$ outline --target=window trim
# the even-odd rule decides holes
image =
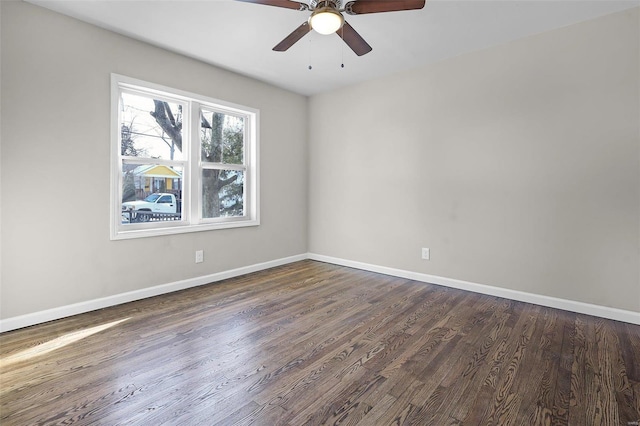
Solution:
[[[110,240],[117,240],[234,228],[256,226],[260,225],[259,208],[260,204],[259,173],[259,110],[241,105],[117,74],[111,73],[111,125],[110,228]],[[153,160],[155,164],[170,163],[183,163],[182,191],[183,195],[182,205],[183,219],[179,221],[141,223],[133,225],[123,225],[121,212],[122,170],[123,157],[121,153],[119,123],[119,100],[121,89],[133,94],[137,92],[144,96],[155,95],[161,98],[186,104],[188,120],[183,121],[183,141],[189,141],[183,153],[183,160]],[[201,159],[200,120],[201,109],[233,114],[245,117],[244,165],[224,164],[232,170],[239,166],[245,171],[244,182],[244,204],[245,216],[239,217],[202,218],[202,178],[203,163]],[[145,159],[141,164],[149,164]]]

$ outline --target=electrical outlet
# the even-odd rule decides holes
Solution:
[[[204,261],[204,257],[203,250],[197,250],[195,253],[195,263],[201,263]]]
[[[426,260],[430,260],[430,249],[428,248],[422,248],[422,259]]]

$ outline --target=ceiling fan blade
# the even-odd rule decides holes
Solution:
[[[236,0],[238,1],[265,5],[285,8],[298,10],[303,11],[309,9],[307,4],[295,1],[285,0]]]
[[[294,44],[307,34],[311,29],[311,28],[307,21],[302,24],[284,39],[272,49],[275,51],[286,51]]]
[[[343,27],[336,32],[355,53],[359,56],[363,55],[370,52],[372,48],[356,31],[349,23],[345,21]]]
[[[345,12],[352,15],[385,12],[412,10],[422,9],[425,5],[425,0],[359,0],[355,1],[350,1],[345,4]]]

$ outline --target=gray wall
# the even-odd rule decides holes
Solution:
[[[2,224],[1,318],[7,318],[159,285],[303,253],[307,251],[307,151],[306,98],[115,34],[23,2],[1,2],[2,168]],[[110,76],[112,72],[260,109],[261,115],[261,226],[122,241],[109,241],[110,152]],[[205,263],[195,265],[194,256],[195,249],[205,249]]]
[[[640,311],[639,241],[640,195],[639,25],[638,8],[455,58],[432,65],[310,98],[309,249],[312,253],[627,310]],[[324,117],[334,117],[338,105],[344,116],[329,127]],[[431,247],[431,261],[420,260],[420,247]]]

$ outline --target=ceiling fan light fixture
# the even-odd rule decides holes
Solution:
[[[315,10],[309,19],[309,23],[312,29],[321,34],[326,35],[334,33],[344,25],[344,19],[341,13],[334,8],[330,7],[323,7]]]

